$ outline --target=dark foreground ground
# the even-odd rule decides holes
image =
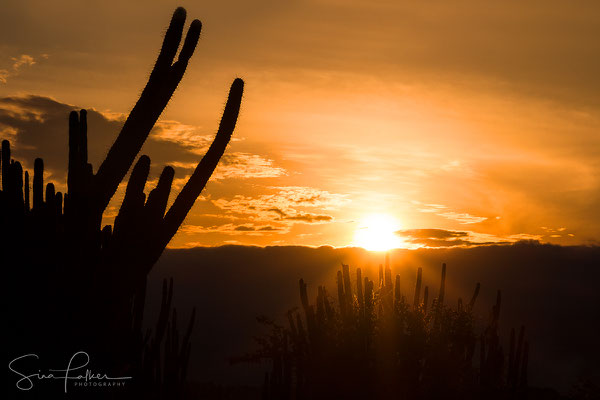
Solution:
[[[450,304],[455,304],[457,297],[470,297],[476,282],[481,282],[481,293],[475,311],[482,321],[487,317],[497,289],[502,289],[501,336],[508,346],[509,329],[525,324],[530,345],[530,385],[551,388],[566,394],[581,377],[600,383],[600,247],[564,247],[526,243],[519,243],[511,246],[492,246],[461,249],[396,250],[391,252],[392,272],[401,275],[403,290],[412,294],[417,267],[423,267],[424,282],[435,295],[439,287],[439,275],[442,261],[448,265],[447,296]],[[263,332],[255,320],[257,315],[266,315],[283,322],[285,311],[299,304],[297,279],[304,278],[309,286],[309,297],[315,296],[317,285],[324,284],[332,289],[335,282],[335,274],[341,263],[349,264],[352,271],[361,266],[372,278],[376,277],[378,264],[383,263],[383,253],[371,253],[355,248],[260,247],[225,246],[166,251],[150,275],[146,324],[153,324],[160,296],[160,281],[166,277],[174,277],[174,302],[182,323],[188,318],[193,306],[197,307],[197,321],[192,340],[192,355],[188,380],[203,392],[226,390],[260,394],[247,386],[259,386],[267,366],[230,365],[228,359],[255,349],[253,338]]]

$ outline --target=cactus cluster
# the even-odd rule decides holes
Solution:
[[[168,166],[162,171],[157,186],[146,195],[144,191],[150,168],[150,158],[142,154],[136,162],[128,181],[124,198],[113,226],[101,226],[106,207],[133,163],[150,132],[182,78],[200,35],[201,23],[195,19],[190,26],[176,61],[175,57],[181,42],[186,15],[184,8],[178,8],[173,15],[160,52],[147,84],[106,157],[96,172],[88,161],[86,110],[69,115],[67,193],[57,192],[53,183],[44,184],[44,162],[40,157],[34,161],[32,188],[30,195],[30,175],[19,161],[12,160],[10,142],[2,141],[0,209],[2,223],[1,256],[3,269],[8,271],[9,298],[10,356],[38,349],[50,359],[63,359],[72,350],[87,350],[98,364],[112,371],[140,373],[147,378],[161,376],[160,383],[166,387],[176,386],[184,375],[189,352],[189,339],[193,319],[181,342],[177,333],[176,316],[170,305],[172,290],[166,291],[159,323],[153,337],[141,334],[147,275],[183,221],[210,177],[230,140],[237,120],[243,91],[243,80],[237,79],[233,82],[216,137],[193,173],[168,210],[167,204],[174,175],[174,169]]]
[[[440,288],[437,296],[430,301],[430,289],[422,284],[422,268],[418,269],[413,296],[408,298],[408,291],[402,288],[399,274],[393,280],[388,256],[384,265],[380,266],[378,279],[374,281],[364,276],[358,267],[354,281],[346,264],[337,273],[337,295],[335,299],[328,294],[324,286],[318,286],[316,304],[309,303],[306,283],[301,279],[299,283],[301,310],[295,309],[287,313],[287,326],[282,326],[263,317],[258,321],[271,327],[269,336],[258,339],[259,350],[234,360],[254,362],[266,360],[272,362],[272,370],[264,376],[263,399],[396,398],[400,399],[477,398],[523,398],[527,390],[527,370],[528,346],[522,327],[517,341],[512,330],[509,355],[507,361],[498,336],[500,305],[500,292],[486,327],[481,335],[477,335],[473,309],[481,288],[478,283],[468,304],[459,298],[455,309],[445,304],[446,264],[442,266]],[[479,350],[479,363],[476,354]]]

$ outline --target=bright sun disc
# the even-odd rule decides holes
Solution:
[[[400,226],[398,222],[393,216],[385,214],[374,214],[366,217],[360,222],[354,237],[354,245],[372,251],[384,251],[396,248],[401,247],[402,241],[395,232],[399,230]]]

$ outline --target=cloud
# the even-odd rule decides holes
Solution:
[[[402,230],[397,232],[397,234],[416,238],[442,239],[446,240],[447,239],[457,238],[464,237],[468,236],[468,232],[460,231],[454,231],[439,229],[413,229],[411,230]]]
[[[394,232],[399,236],[403,238],[404,242],[417,247],[437,248],[482,246],[496,244],[507,244],[522,241],[527,241],[538,242],[542,237],[542,235],[523,234],[517,234],[505,236],[499,236],[469,231],[459,231],[439,229],[411,229],[409,230],[401,230]]]
[[[157,141],[175,143],[188,151],[202,156],[208,149],[213,139],[214,135],[207,135],[199,133],[200,128],[192,125],[183,124],[177,121],[169,120],[162,120],[157,122],[151,133],[151,137]]]
[[[36,59],[28,54],[22,54],[17,57],[11,57],[12,65],[4,69],[0,69],[0,83],[5,84],[7,83],[9,77],[15,76],[19,74],[20,70],[24,67],[28,67],[32,66],[36,64]],[[48,59],[48,54],[43,54],[39,57],[43,59]]]
[[[329,222],[333,220],[333,217],[328,215],[322,215],[306,213],[298,213],[300,214],[290,216],[286,216],[284,219],[293,221],[297,221],[301,222],[310,223]]]
[[[319,214],[303,213],[299,213],[292,215],[290,215],[278,208],[273,208],[266,210],[272,212],[278,216],[278,219],[308,223],[314,223],[329,222],[333,220],[333,217],[329,215]]]
[[[278,190],[274,193],[252,196],[237,195],[230,199],[221,198],[212,201],[214,205],[228,213],[237,215],[255,220],[268,221],[275,220],[285,222],[314,224],[330,222],[334,219],[331,215],[306,211],[306,209],[335,210],[348,201],[346,196],[308,187],[286,186],[284,187],[268,187],[267,190]]]
[[[23,54],[18,57],[13,57],[10,59],[14,62],[12,67],[14,71],[18,71],[23,65],[27,66],[31,66],[35,64],[36,64],[34,58],[29,55],[25,54]]]
[[[234,224],[231,223],[227,224],[207,226],[195,225],[184,225],[179,231],[192,234],[207,233],[219,233],[229,235],[247,234],[253,236],[260,236],[272,234],[280,234],[289,232],[289,228],[285,226],[263,225],[255,225],[250,223],[240,224]]]
[[[49,97],[30,95],[0,98],[0,132],[5,136],[10,137],[15,157],[21,160],[28,168],[36,157],[43,157],[47,171],[58,181],[64,181],[67,166],[68,142],[68,116],[71,111],[80,109],[80,107],[60,102]],[[176,170],[176,176],[189,176],[212,141],[212,136],[199,134],[200,128],[173,121],[158,121],[140,153],[150,155],[156,176],[164,165],[172,165]],[[244,179],[270,177],[276,177],[286,174],[285,169],[275,166],[272,160],[257,154],[242,152],[226,152],[211,179]],[[88,137],[90,162],[97,169],[121,128],[126,116],[122,114],[88,108]],[[26,58],[14,61],[21,66],[33,61]]]
[[[5,84],[7,83],[7,80],[10,75],[10,73],[8,70],[4,69],[0,69],[0,83]]]
[[[439,216],[452,220],[456,221],[461,224],[473,224],[482,222],[487,220],[488,217],[475,216],[468,213],[461,213],[450,210],[445,205],[435,204],[423,204],[418,210],[419,212],[428,213],[432,213]]]
[[[279,177],[287,174],[284,168],[274,166],[273,160],[258,155],[241,152],[227,153],[222,157],[221,161],[213,174],[212,179],[242,178],[270,178]]]

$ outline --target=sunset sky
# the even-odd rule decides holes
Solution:
[[[233,140],[213,177],[170,246],[183,247],[227,244],[338,246],[441,247],[532,239],[559,244],[600,244],[600,1],[483,2],[479,1],[197,1],[3,1],[0,17],[0,136],[11,141],[15,156],[31,171],[35,157],[45,158],[48,179],[64,190],[66,181],[68,112],[73,109],[88,108],[90,159],[96,170],[145,84],[173,10],[180,5],[188,10],[188,25],[194,17],[204,22],[200,42],[177,91],[141,152],[152,158],[151,189],[164,165],[176,167],[175,194],[181,188],[206,149],[217,128],[231,81],[240,76],[246,83],[241,112]],[[123,193],[120,189],[107,212],[106,223],[117,213]]]

